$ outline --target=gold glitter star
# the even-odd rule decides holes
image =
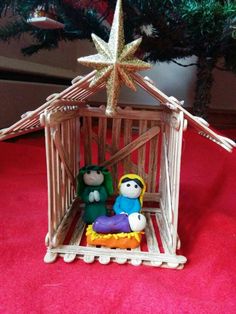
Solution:
[[[105,81],[106,81],[107,97],[106,115],[111,116],[114,114],[120,89],[122,82],[127,86],[133,90],[136,90],[133,80],[130,73],[151,68],[149,64],[133,56],[140,44],[142,39],[140,38],[125,45],[124,37],[123,16],[121,0],[118,0],[117,2],[108,43],[107,43],[93,33],[92,35],[92,39],[99,54],[79,58],[77,61],[84,65],[95,68],[97,71],[93,79],[90,84],[90,87],[94,87]]]

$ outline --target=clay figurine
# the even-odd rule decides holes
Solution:
[[[90,224],[94,222],[97,217],[107,215],[107,209],[105,203],[108,197],[113,194],[113,188],[111,175],[109,171],[105,167],[101,167],[96,165],[89,165],[80,169],[79,173],[77,177],[77,196],[81,197],[85,204],[85,210],[83,218],[84,222]]]
[[[133,213],[139,213],[141,210],[143,203],[143,196],[145,192],[146,188],[146,186],[142,178],[139,176],[135,174],[126,174],[120,178],[118,185],[118,188],[120,192],[120,194],[116,199],[115,203],[113,207],[114,212],[117,214],[125,213],[125,214],[129,215]]]
[[[120,214],[109,217],[105,216],[98,217],[93,224],[93,230],[98,233],[107,234],[112,233],[110,234],[123,232],[126,233],[135,232],[139,232],[145,229],[146,224],[146,220],[145,216],[140,213],[133,213],[128,216],[127,214]]]
[[[119,182],[118,187],[120,191],[120,195],[116,199],[113,209],[116,215],[110,217],[106,217],[102,216],[96,219],[93,225],[93,230],[98,233],[102,233],[107,234],[107,233],[134,232],[140,232],[145,228],[146,224],[146,220],[145,216],[140,213],[142,207],[143,201],[143,196],[146,189],[146,186],[142,178],[137,175],[133,174],[128,174],[121,177]]]
[[[98,233],[108,234],[109,233],[114,233],[127,232],[125,233],[131,232],[131,229],[129,224],[128,217],[126,214],[118,214],[120,215],[115,215],[110,217],[104,216],[98,217],[93,224],[93,230],[97,232]]]

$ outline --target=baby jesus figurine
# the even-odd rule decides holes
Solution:
[[[119,182],[118,186],[120,194],[116,199],[113,208],[115,215],[110,217],[101,216],[97,218],[93,225],[93,230],[97,232],[106,234],[110,233],[131,232],[137,232],[141,231],[145,228],[146,224],[146,220],[145,216],[140,213],[142,208],[143,201],[143,197],[146,187],[144,182],[142,178],[135,174],[127,174],[122,176]]]
[[[145,216],[141,214],[141,211],[143,203],[143,196],[146,190],[146,186],[142,178],[135,174],[125,174],[120,180],[118,185],[120,194],[116,199],[113,208],[115,215],[109,217],[107,216],[99,216],[92,225],[88,226],[86,234],[87,238],[87,243],[91,245],[100,245],[115,248],[135,248],[139,246],[141,242],[143,230],[146,228],[146,220]]]

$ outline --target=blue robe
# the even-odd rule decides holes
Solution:
[[[125,214],[129,215],[133,213],[142,211],[141,210],[141,207],[140,202],[138,198],[130,198],[120,195],[116,198],[113,208],[113,209],[116,214],[127,213]]]

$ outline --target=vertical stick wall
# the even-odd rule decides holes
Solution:
[[[50,119],[50,113],[45,113],[45,135],[46,145],[47,163],[48,185],[48,228],[49,246],[54,246],[54,238],[63,219],[69,210],[75,198],[75,189],[76,185],[75,180],[77,174],[80,166],[80,161],[79,142],[77,142],[80,137],[80,124],[79,117],[74,118],[52,123]]]
[[[160,180],[160,193],[161,197],[160,204],[163,216],[163,220],[165,225],[163,236],[171,249],[172,253],[176,253],[177,241],[178,208],[179,198],[180,170],[181,160],[183,128],[184,118],[182,112],[163,112],[162,139],[161,169]]]

